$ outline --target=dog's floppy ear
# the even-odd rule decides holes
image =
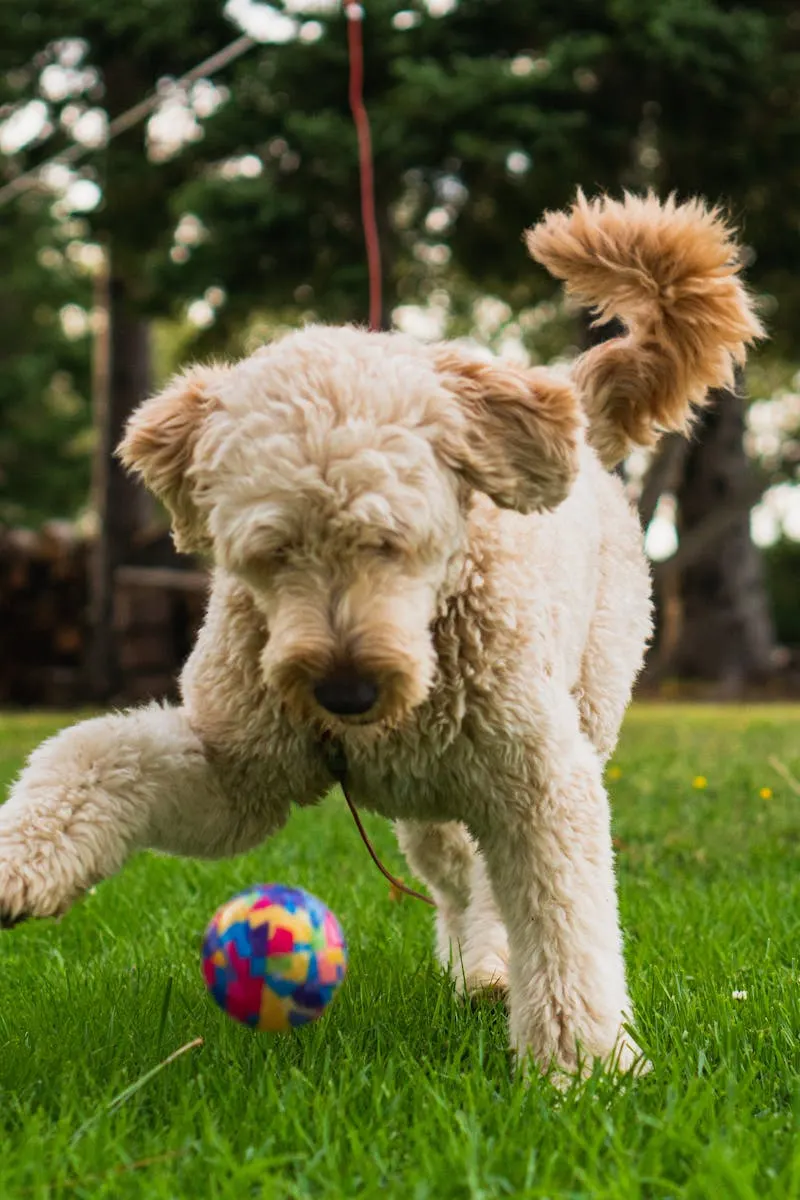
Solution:
[[[456,429],[447,432],[440,447],[441,457],[474,487],[490,496],[498,506],[524,512],[553,508],[565,498],[576,475],[583,420],[581,405],[571,385],[540,368],[526,369],[495,361],[485,362],[450,344],[434,348],[434,362],[444,385],[456,397],[463,416]]]
[[[196,366],[174,377],[162,392],[144,402],[131,416],[116,454],[126,467],[140,476],[145,484],[165,505],[171,516],[176,547],[183,552],[198,552],[208,549],[208,537],[201,517],[192,498],[191,481],[187,476],[193,461],[194,451],[207,417],[217,406],[213,388],[227,369],[221,366]]]

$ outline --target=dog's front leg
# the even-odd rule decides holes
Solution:
[[[131,852],[146,846],[177,854],[218,857],[243,851],[255,845],[285,820],[286,809],[275,804],[249,807],[239,779],[235,786],[195,732],[184,709],[152,706],[82,722],[49,739],[34,752],[0,811],[0,927],[30,916],[43,917],[61,914],[86,888],[117,871]]]
[[[597,1058],[620,1069],[632,1069],[640,1058],[640,1051],[623,1027],[631,1016],[618,919],[608,805],[597,754],[568,714],[569,729],[552,725],[553,708],[541,723],[553,731],[551,740],[538,729],[535,745],[507,785],[506,794],[494,796],[482,829],[475,830],[489,870],[493,890],[509,935],[510,1043],[521,1065],[529,1055],[543,1072],[552,1067],[571,1076]]]

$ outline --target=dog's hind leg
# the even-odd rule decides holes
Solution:
[[[492,891],[483,855],[477,850],[473,859],[470,902],[462,918],[458,942],[458,957],[452,967],[458,991],[473,997],[488,995],[505,995],[508,985],[508,941],[506,929],[499,914]]]
[[[474,996],[488,992],[504,992],[507,985],[507,936],[493,897],[483,859],[465,827],[457,822],[441,823],[402,821],[396,824],[398,841],[412,870],[429,886],[437,905],[436,946],[438,960],[452,975],[459,993]]]
[[[610,531],[601,545],[595,608],[584,651],[579,683],[573,694],[579,710],[581,728],[596,750],[604,766],[614,750],[651,631],[650,582],[647,563],[641,547],[641,535],[637,519],[631,511],[617,479],[604,475],[602,501]]]

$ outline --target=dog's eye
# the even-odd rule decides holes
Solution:
[[[401,553],[401,545],[394,539],[389,537],[385,537],[380,539],[375,548],[376,551],[381,557],[389,559],[399,557]]]
[[[291,556],[292,547],[289,543],[262,550],[259,554],[248,559],[239,566],[239,573],[249,581],[263,585],[269,582],[277,570],[286,564]]]

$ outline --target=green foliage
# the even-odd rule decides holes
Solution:
[[[651,0],[647,3],[528,0],[461,0],[446,17],[433,19],[418,5],[416,26],[398,31],[391,22],[401,4],[375,0],[365,21],[366,93],[372,125],[389,303],[423,299],[441,285],[503,296],[516,309],[534,304],[554,288],[527,259],[518,236],[544,209],[565,203],[579,184],[589,189],[652,186],[722,199],[742,222],[755,254],[750,279],[770,294],[771,324],[782,349],[792,354],[798,304],[800,182],[789,147],[800,139],[800,104],[792,83],[800,58],[800,26],[793,5],[777,3],[732,6],[719,0]],[[344,18],[337,12],[318,17],[325,31],[317,42],[264,47],[237,66],[236,105],[221,110],[208,124],[207,149],[237,146],[262,158],[263,175],[234,187],[203,175],[173,198],[176,213],[187,207],[202,217],[209,234],[188,265],[170,273],[173,295],[212,276],[229,290],[233,325],[254,297],[267,308],[293,306],[298,318],[312,310],[329,319],[362,318],[366,310],[366,281],[359,210],[355,140],[347,102]],[[424,249],[433,244],[444,246],[447,264],[433,269]],[[448,225],[434,232],[425,224],[432,209],[446,210]]]
[[[52,516],[72,516],[87,498],[90,472],[89,344],[84,336],[72,342],[64,334],[59,314],[64,305],[88,306],[91,296],[88,282],[69,261],[68,248],[74,241],[67,226],[57,235],[39,202],[18,204],[13,225],[0,225],[0,257],[4,267],[0,288],[0,522],[37,523]]]
[[[475,327],[474,302],[485,294],[501,298],[511,309],[501,326],[545,358],[575,337],[558,312],[543,320],[540,306],[555,295],[555,284],[528,260],[519,235],[544,209],[566,203],[576,188],[648,187],[722,198],[743,225],[751,253],[750,280],[763,293],[775,351],[793,361],[800,314],[800,181],[793,147],[800,143],[800,102],[795,82],[800,61],[800,21],[793,3],[712,0],[459,0],[444,17],[431,17],[421,0],[370,0],[364,23],[366,94],[372,128],[387,313],[396,305],[444,300],[447,332],[468,333]],[[348,100],[345,16],[338,8],[316,14],[293,42],[259,45],[221,74],[231,98],[201,123],[204,136],[161,163],[147,157],[144,123],[87,157],[80,170],[103,187],[103,203],[85,217],[88,237],[112,241],[115,264],[140,310],[182,328],[172,347],[188,355],[243,350],[253,332],[316,317],[335,322],[366,318],[367,290],[355,136]],[[69,145],[69,108],[102,107],[111,118],[149,92],[160,78],[177,76],[237,35],[220,1],[158,0],[110,6],[106,0],[43,0],[21,18],[13,5],[0,6],[0,103],[7,114],[44,95],[49,125],[35,141],[3,166],[6,177]],[[22,450],[32,441],[31,371],[22,354],[7,358],[8,398],[4,410]],[[61,100],[43,92],[42,78],[70,37],[81,41],[87,80]],[[39,516],[58,502],[73,510],[85,489],[85,470],[36,508],[21,482],[8,484],[19,509]],[[35,244],[24,203],[2,209],[4,235],[20,257]],[[187,306],[211,287],[225,293],[211,328],[194,331],[184,323]],[[187,212],[197,216],[203,236],[195,244],[176,244],[176,229]],[[30,270],[28,282],[52,308],[53,273]],[[80,371],[67,367],[75,380],[87,378],[86,343],[67,349],[60,366],[82,355]],[[236,175],[235,159],[255,161],[259,176]],[[57,239],[57,224],[44,223],[35,237]],[[89,406],[85,384],[75,383],[85,421]],[[0,279],[0,301],[15,292]],[[51,447],[65,435],[42,433]]]
[[[191,153],[158,169],[147,161],[141,125],[89,159],[81,173],[104,187],[101,207],[84,218],[76,235],[73,220],[52,217],[40,195],[28,194],[1,209],[0,244],[4,270],[0,282],[0,360],[4,365],[0,381],[0,521],[37,523],[51,516],[72,516],[87,502],[91,453],[90,344],[87,336],[70,343],[61,331],[58,313],[63,305],[91,306],[91,283],[65,257],[66,246],[95,238],[114,243],[114,261],[136,303],[155,307],[147,270],[149,255],[165,255],[172,239],[167,204],[174,188],[195,168]],[[199,5],[152,0],[133,5],[109,5],[101,0],[48,0],[21,14],[11,5],[0,5],[0,98],[9,112],[45,95],[48,123],[41,137],[5,165],[7,178],[70,145],[64,122],[69,110],[102,106],[111,118],[149,92],[160,77],[185,70],[230,38],[233,31],[216,3]],[[59,62],[64,39],[75,39],[85,47],[79,65],[86,78],[72,83],[69,93],[56,100],[43,86],[44,71]]]
[[[774,754],[799,776],[798,709],[698,710],[650,706],[633,710],[611,771],[626,952],[641,1037],[656,1066],[651,1076],[626,1089],[598,1075],[584,1091],[560,1097],[536,1077],[528,1088],[510,1077],[503,1012],[460,1005],[432,961],[432,916],[421,903],[390,903],[386,884],[370,863],[340,796],[293,816],[289,828],[267,846],[233,862],[198,863],[142,854],[60,922],[30,923],[0,937],[0,1086],[3,1094],[0,1190],[4,1196],[183,1197],[257,1196],[277,1200],[381,1196],[391,1200],[472,1200],[480,1197],[704,1200],[717,1194],[744,1200],[792,1200],[800,1188],[797,946],[800,935],[800,812],[796,796],[766,762]],[[352,955],[344,990],[321,1023],[284,1038],[255,1035],[226,1019],[205,995],[198,964],[201,934],[215,907],[248,882],[273,879],[304,885],[330,903],[343,922]],[[0,774],[9,780],[26,754],[56,723],[34,715],[0,725]],[[112,1099],[198,1034],[205,1044],[167,1066],[112,1113]],[[370,834],[391,868],[403,870],[388,824],[368,818]]]
[[[800,648],[800,604],[797,599],[800,588],[800,543],[783,539],[764,552],[764,558],[767,586],[770,596],[778,643],[789,647]]]

